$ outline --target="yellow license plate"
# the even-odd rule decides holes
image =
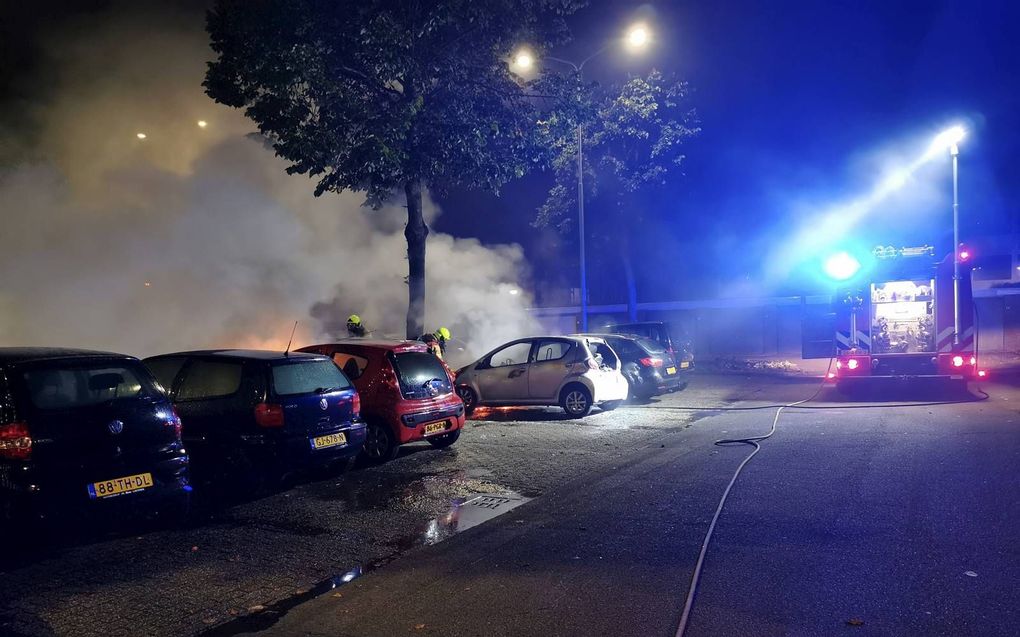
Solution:
[[[441,422],[438,422],[426,424],[424,430],[424,435],[428,436],[429,435],[442,432],[446,430],[447,424],[446,420]]]
[[[681,369],[685,369],[689,367],[691,363],[687,362],[681,362],[680,365]]]
[[[151,473],[142,473],[98,482],[87,485],[88,492],[91,498],[98,499],[139,491],[152,487],[154,483]]]
[[[321,436],[310,439],[312,449],[320,449],[345,445],[347,444],[345,432],[338,433]]]
[[[676,367],[671,367],[666,368],[667,374],[668,375],[672,375],[676,373],[677,371]]]

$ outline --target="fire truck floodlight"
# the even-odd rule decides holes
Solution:
[[[827,275],[833,279],[838,280],[845,280],[854,276],[860,268],[860,262],[852,256],[846,252],[840,252],[829,257],[824,264],[824,270]]]

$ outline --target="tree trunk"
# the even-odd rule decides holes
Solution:
[[[422,215],[422,203],[421,180],[416,177],[406,182],[405,189],[408,219],[405,229],[408,251],[408,280],[409,302],[406,323],[407,339],[416,339],[425,332],[424,323],[425,297],[426,290],[425,281],[425,267],[426,241],[428,230]]]

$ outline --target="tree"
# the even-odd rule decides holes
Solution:
[[[631,260],[631,231],[643,221],[642,199],[681,175],[686,156],[686,143],[700,132],[696,110],[690,105],[690,90],[688,84],[652,71],[647,77],[632,77],[620,87],[606,91],[595,84],[575,84],[576,98],[568,109],[561,109],[548,117],[545,133],[553,138],[555,182],[536,216],[535,225],[555,227],[562,232],[570,229],[576,217],[577,125],[584,125],[585,196],[604,204],[597,227],[605,228],[604,238],[618,250],[627,283],[629,304],[633,313],[636,300],[636,285]]]
[[[535,104],[511,74],[506,61],[510,51],[524,41],[544,46],[566,37],[562,17],[579,6],[571,0],[218,0],[208,14],[207,27],[216,59],[210,63],[204,83],[207,93],[218,102],[244,109],[279,155],[290,162],[287,171],[318,178],[315,195],[352,189],[366,192],[366,203],[375,207],[401,190],[409,212],[406,227],[409,298],[406,335],[413,339],[424,331],[426,225],[422,216],[422,190],[440,193],[453,185],[497,190],[542,162],[545,151],[537,129]]]

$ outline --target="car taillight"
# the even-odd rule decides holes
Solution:
[[[352,417],[356,418],[360,415],[361,405],[361,400],[359,394],[355,393],[352,402]]]
[[[659,358],[649,357],[639,359],[639,362],[642,366],[655,368],[663,366],[663,359]]]
[[[173,427],[175,435],[178,440],[181,438],[182,426],[182,422],[175,408],[172,408],[169,416],[166,421],[168,425]]]
[[[31,457],[32,439],[26,424],[19,422],[15,422],[4,425],[0,425],[0,458],[25,460]]]
[[[260,427],[269,428],[276,428],[284,426],[284,417],[283,406],[276,404],[260,403],[255,406],[254,414],[256,422]]]
[[[854,370],[858,368],[859,364],[858,360],[852,358],[847,361],[847,368],[851,370]]]
[[[952,363],[954,367],[962,367],[964,363],[964,358],[961,356],[957,355],[952,358]]]
[[[976,365],[976,358],[975,356],[971,356],[970,359],[970,365]]]

